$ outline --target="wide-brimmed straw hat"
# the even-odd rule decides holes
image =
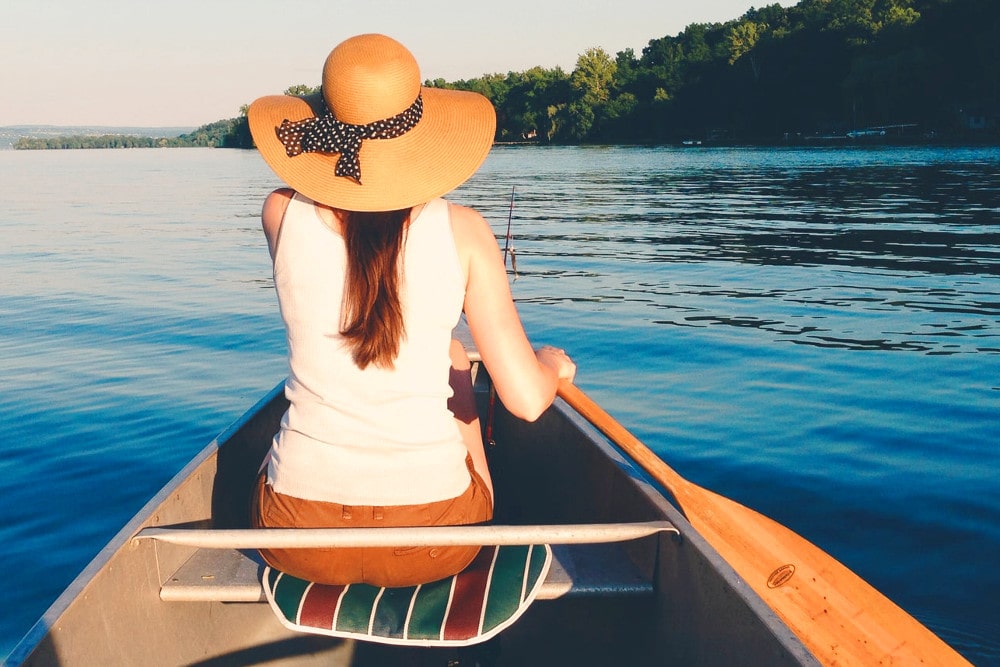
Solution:
[[[311,199],[336,208],[355,211],[384,211],[408,208],[447,193],[468,179],[482,164],[492,145],[496,122],[495,110],[487,99],[477,93],[422,87],[416,59],[402,44],[384,35],[370,34],[353,37],[335,47],[324,63],[321,94],[303,97],[282,95],[259,98],[248,109],[249,126],[256,144],[265,161],[284,182]]]

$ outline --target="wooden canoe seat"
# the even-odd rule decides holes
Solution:
[[[524,538],[548,533],[554,559],[536,599],[554,599],[566,596],[638,596],[651,594],[654,589],[650,574],[635,564],[621,541],[642,538],[664,531],[677,532],[667,521],[635,524],[601,524],[589,526],[509,526],[460,527],[452,534],[469,535],[449,540],[453,542],[494,543],[524,543]],[[224,531],[152,528],[138,532],[135,539],[148,539],[196,547],[192,554],[161,586],[160,598],[168,602],[198,601],[245,602],[263,602],[265,597],[261,581],[264,564],[254,550],[245,548],[245,541],[258,539],[260,532],[247,530]],[[474,542],[481,529],[491,529],[492,539]],[[442,535],[439,531],[420,541],[442,540]],[[287,539],[288,532],[307,533],[311,531],[285,531],[278,539]],[[388,531],[401,529],[350,529],[361,531]],[[410,531],[406,544],[414,540]]]

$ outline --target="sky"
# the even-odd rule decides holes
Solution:
[[[239,115],[240,107],[263,95],[278,94],[295,84],[318,85],[325,57],[337,43],[357,33],[380,32],[399,40],[416,55],[423,79],[457,80],[542,66],[572,70],[579,54],[598,46],[612,55],[631,47],[638,56],[651,39],[677,34],[691,23],[722,22],[742,16],[751,6],[764,6],[774,1],[728,0],[509,0],[486,2],[479,0],[261,0],[1,0],[0,5],[0,125],[87,125],[147,127],[193,127]]]

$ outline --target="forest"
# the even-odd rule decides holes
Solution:
[[[498,111],[498,141],[532,141],[558,143],[654,143],[696,141],[728,143],[765,143],[839,137],[898,136],[908,139],[998,140],[1000,107],[1000,3],[996,0],[803,0],[789,9],[776,4],[751,10],[729,23],[691,24],[678,35],[652,39],[639,55],[628,49],[612,56],[597,46],[580,55],[572,72],[541,68],[456,82],[432,81],[430,85],[479,91],[491,99]]]
[[[761,144],[863,140],[1000,143],[1000,0],[802,0],[791,8],[776,4],[748,10],[743,16],[724,23],[693,23],[676,35],[651,39],[638,55],[630,48],[612,55],[597,45],[580,54],[572,71],[537,66],[525,71],[490,74],[462,81],[426,80],[428,86],[477,91],[492,100],[498,114],[497,142],[561,144],[599,143],[642,144],[674,143]],[[166,144],[252,147],[243,108],[238,118],[215,122],[177,140],[149,140]],[[301,83],[286,90],[286,94],[306,94],[317,89]]]

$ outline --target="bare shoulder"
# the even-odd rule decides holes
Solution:
[[[459,248],[482,249],[484,245],[489,249],[497,248],[496,239],[488,223],[479,212],[472,208],[449,202],[451,223],[454,235]]]
[[[261,213],[261,224],[268,243],[270,254],[274,257],[283,217],[294,193],[293,189],[281,188],[270,193],[264,202]]]
[[[486,223],[483,217],[473,208],[448,201],[449,211],[453,224],[458,224],[462,225]]]
[[[262,218],[266,221],[275,217],[280,221],[291,199],[295,195],[294,191],[288,188],[279,188],[268,195],[264,202],[262,212]]]

